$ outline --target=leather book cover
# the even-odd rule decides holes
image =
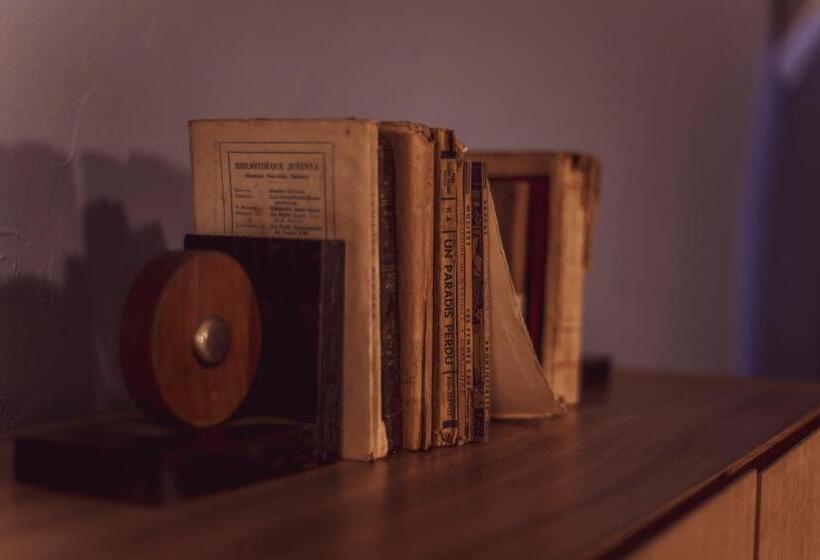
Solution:
[[[382,417],[385,425],[389,452],[399,451],[402,447],[402,392],[400,358],[400,344],[399,327],[400,323],[398,254],[396,232],[396,194],[397,172],[393,145],[389,139],[379,134],[379,248],[381,344]]]

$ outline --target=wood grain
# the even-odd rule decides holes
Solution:
[[[759,552],[760,560],[782,559],[787,560],[816,559],[820,554],[820,433],[816,432],[761,473]]]
[[[397,455],[371,464],[346,462],[227,493],[161,509],[142,508],[71,496],[12,484],[7,471],[0,487],[0,557],[119,558],[329,557],[340,558],[388,557],[393,558],[590,558],[627,553],[654,534],[783,447],[791,436],[816,424],[820,415],[820,386],[741,381],[731,378],[614,373],[608,395],[591,398],[561,418],[523,424],[495,423],[492,443]]]
[[[256,376],[245,401],[235,416],[260,416],[316,425],[317,445],[322,464],[338,459],[340,447],[342,404],[342,374],[344,266],[345,248],[343,241],[330,240],[256,238],[241,236],[186,235],[184,245],[186,249],[224,252],[242,265],[255,291],[261,314],[261,348]]]
[[[121,364],[126,383],[133,397],[145,410],[161,419],[168,419],[194,426],[210,426],[226,420],[239,406],[247,394],[255,373],[260,351],[260,320],[257,300],[247,275],[236,261],[221,253],[210,251],[175,251],[166,253],[152,260],[137,277],[128,295],[123,316],[120,341]],[[217,316],[229,326],[231,343],[222,362],[205,367],[194,354],[194,334],[204,318]]]
[[[630,555],[631,560],[650,560],[662,558],[666,560],[752,560],[754,555],[756,502],[757,492],[757,471],[749,471],[739,479],[695,509]]]
[[[243,418],[208,428],[184,429],[163,425],[136,413],[103,418],[77,426],[68,426],[17,436],[14,443],[14,472],[18,481],[46,488],[139,503],[169,503],[222,491],[315,467],[320,463],[320,450],[317,445],[318,428],[316,424],[302,424],[263,417]]]

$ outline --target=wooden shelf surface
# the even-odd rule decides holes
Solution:
[[[583,404],[560,418],[526,423],[494,423],[492,443],[420,453],[405,453],[372,464],[345,462],[210,497],[159,508],[74,496],[13,483],[10,441],[3,441],[0,456],[0,557],[119,558],[333,557],[338,558],[506,558],[516,554],[559,559],[594,558],[627,550],[748,470],[769,462],[820,423],[820,386],[709,376],[691,376],[643,372],[613,374],[608,394],[586,397]]]

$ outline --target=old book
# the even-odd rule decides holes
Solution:
[[[488,242],[489,223],[488,208],[489,187],[484,173],[483,164],[476,162],[470,162],[471,241],[472,259],[471,265],[473,282],[472,289],[472,372],[470,397],[472,416],[470,425],[472,442],[488,442],[490,437],[490,397],[491,351],[489,335],[490,324],[489,285],[489,260],[485,252]]]
[[[473,407],[472,399],[473,377],[473,274],[472,263],[473,259],[472,216],[472,168],[470,160],[465,160],[462,169],[461,193],[458,198],[459,214],[458,230],[459,234],[458,276],[460,281],[458,300],[459,311],[458,318],[459,350],[461,354],[459,362],[457,411],[458,417],[458,443],[463,444],[472,441],[472,429]]]
[[[527,320],[530,333],[538,349],[544,371],[558,397],[570,404],[578,401],[580,396],[580,363],[584,272],[588,265],[591,231],[597,202],[600,166],[592,156],[568,153],[533,153],[471,153],[471,157],[485,162],[491,182],[500,188],[512,181],[526,180],[530,185],[527,263]]]
[[[400,362],[400,338],[399,329],[400,321],[398,277],[398,254],[396,234],[396,194],[397,172],[392,142],[380,133],[379,138],[379,249],[380,284],[381,367],[382,393],[382,416],[385,426],[389,452],[399,451],[402,447],[402,386]]]
[[[580,362],[582,346],[583,293],[585,272],[589,262],[590,234],[597,202],[600,167],[597,161],[592,157],[573,154],[555,154],[553,158],[553,171],[550,194],[550,235],[548,249],[545,303],[543,314],[544,326],[541,343],[542,349],[542,361],[551,375],[556,393],[570,403],[576,403],[580,397]]]
[[[459,217],[463,162],[462,150],[450,129],[434,129],[435,145],[435,170],[436,176],[434,250],[434,305],[433,418],[433,446],[456,444],[458,436],[458,379],[461,353],[461,345],[458,331],[459,319],[459,244]]]
[[[385,122],[380,124],[380,136],[392,145],[396,179],[395,194],[399,279],[398,291],[400,324],[399,328],[400,344],[403,446],[411,450],[427,449],[431,446],[432,366],[433,342],[432,334],[433,292],[434,167],[435,146],[431,130],[425,126],[404,122]]]
[[[496,180],[491,187],[491,191],[498,217],[503,246],[508,259],[517,297],[521,300],[522,312],[526,309],[526,270],[528,242],[528,228],[530,184],[527,180]]]
[[[343,380],[341,457],[364,460],[385,456],[389,448],[382,414],[381,291],[379,204],[379,159],[378,128],[375,122],[360,120],[203,120],[190,122],[195,227],[198,233],[343,240],[346,244]]]

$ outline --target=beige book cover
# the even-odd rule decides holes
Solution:
[[[597,201],[599,165],[593,158],[571,154],[553,154],[549,213],[550,233],[548,240],[547,278],[545,287],[542,340],[542,362],[552,377],[554,391],[570,404],[580,401],[580,364],[582,348],[583,299],[586,269],[589,261],[590,233]]]
[[[340,239],[346,242],[342,436],[341,453],[344,458],[366,460],[382,457],[387,454],[387,439],[381,415],[380,319],[379,312],[378,127],[375,122],[362,120],[258,120],[198,120],[190,123],[195,229],[199,233],[320,239],[327,238]]]
[[[426,126],[405,122],[384,122],[379,125],[381,135],[392,143],[396,173],[395,197],[399,274],[399,302],[403,422],[403,446],[413,450],[426,449],[431,445],[432,368],[433,256],[434,200],[434,160],[435,144],[431,130]]]

